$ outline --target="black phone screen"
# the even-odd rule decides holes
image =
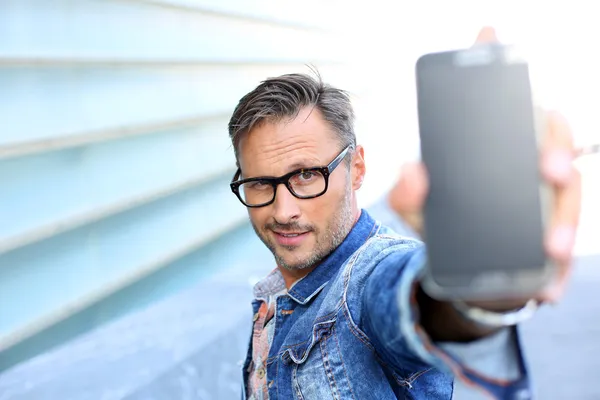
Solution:
[[[430,176],[430,192],[425,205],[425,233],[428,250],[429,265],[433,274],[491,270],[508,270],[542,268],[545,262],[538,151],[528,67],[524,62],[508,63],[500,60],[472,65],[457,63],[451,52],[422,57],[417,66],[418,110],[422,157]]]

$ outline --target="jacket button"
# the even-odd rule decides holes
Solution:
[[[257,377],[260,379],[264,378],[265,374],[265,369],[263,367],[259,367],[261,368],[257,369],[256,374],[257,372]]]
[[[253,321],[256,322],[259,317],[259,313],[257,313],[259,312],[255,313],[253,317]]]

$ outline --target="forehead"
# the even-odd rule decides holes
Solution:
[[[336,153],[339,143],[331,125],[325,120],[322,114],[318,109],[305,107],[294,119],[285,119],[274,123],[266,122],[255,127],[242,138],[239,143],[239,160],[243,175],[247,177],[262,175],[278,176],[297,168],[326,165]]]

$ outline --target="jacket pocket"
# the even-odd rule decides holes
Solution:
[[[284,363],[300,365],[306,362],[313,348],[324,338],[331,334],[335,324],[335,320],[328,320],[326,321],[317,323],[313,327],[311,337],[305,341],[291,346],[286,350],[284,352],[282,356]]]
[[[295,400],[310,400],[314,399],[325,400],[342,400],[353,399],[343,363],[342,357],[338,343],[335,320],[328,320],[314,325],[311,337],[306,341],[288,348],[282,355],[282,361],[291,368],[292,389]]]

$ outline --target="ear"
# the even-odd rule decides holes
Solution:
[[[360,189],[363,183],[366,171],[364,156],[364,149],[362,145],[358,145],[355,150],[352,157],[351,164],[351,171],[352,187],[354,191]]]

